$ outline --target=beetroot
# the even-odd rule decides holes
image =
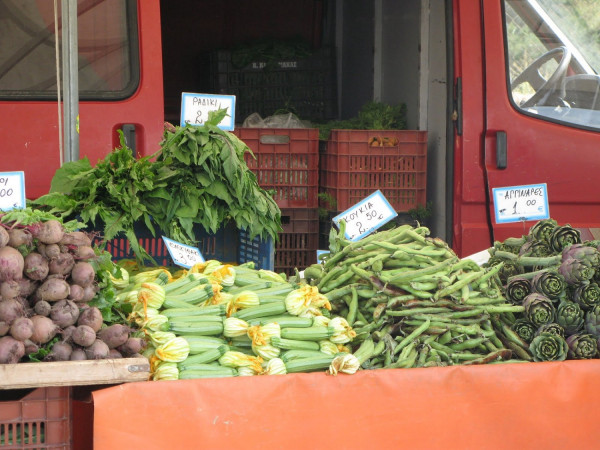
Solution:
[[[1,248],[0,249],[0,281],[17,280],[21,279],[23,277],[24,259],[20,252],[11,246],[6,246]]]
[[[73,301],[64,299],[53,304],[51,308],[50,317],[54,323],[61,328],[65,328],[76,323],[79,316],[79,309]]]
[[[57,257],[50,259],[49,266],[49,274],[56,274],[64,276],[68,276],[70,273],[75,263],[73,256],[69,253],[65,253],[61,252]]]
[[[74,325],[70,325],[70,326],[63,328],[60,332],[63,341],[71,343],[72,341],[72,335],[76,328],[76,326]]]
[[[8,245],[8,243],[10,238],[9,234],[6,229],[1,226],[0,227],[0,247],[4,247],[4,246]]]
[[[44,300],[40,300],[35,303],[33,308],[35,313],[36,314],[44,316],[49,316],[51,311],[51,304],[48,302]]]
[[[99,331],[103,324],[103,319],[102,314],[99,308],[95,307],[88,307],[80,312],[80,315],[77,322],[78,325],[86,325],[92,328],[95,333]]]
[[[8,246],[15,248],[19,247],[23,245],[29,247],[33,244],[33,238],[31,234],[28,230],[19,228],[14,228],[8,230],[9,237]]]
[[[21,317],[14,320],[10,328],[10,335],[14,338],[20,341],[24,341],[31,338],[34,328],[33,322],[29,318]]]
[[[30,252],[24,259],[24,275],[30,279],[38,281],[44,280],[48,276],[49,272],[49,264],[47,259],[38,252]]]
[[[110,359],[114,359],[123,358],[123,355],[116,349],[110,349],[109,351],[108,358]]]
[[[84,288],[84,293],[83,297],[81,301],[84,302],[88,302],[94,299],[95,296],[97,291],[97,287],[94,285],[89,285],[85,287]]]
[[[45,257],[51,260],[56,258],[60,255],[61,251],[60,246],[57,244],[47,244],[49,245],[44,245],[44,252],[43,252]]]
[[[78,325],[73,331],[71,338],[74,343],[83,347],[87,347],[93,344],[96,339],[96,332],[90,327],[86,325]]]
[[[86,260],[95,259],[97,256],[93,248],[89,246],[77,246],[73,252],[73,253],[76,259],[82,260]]]
[[[34,238],[45,244],[55,244],[61,241],[63,237],[65,232],[63,227],[60,221],[56,220],[49,220],[44,222],[43,222],[30,226],[31,232]]]
[[[77,361],[86,360],[87,358],[84,349],[80,348],[74,348],[71,354],[70,359],[72,361]]]
[[[59,330],[59,328],[50,318],[38,315],[30,317],[34,324],[34,330],[33,334],[30,339],[37,344],[44,344],[48,342],[55,337]]]
[[[108,358],[110,350],[107,344],[100,339],[96,339],[93,344],[89,346],[84,349],[87,359],[91,360],[98,359],[104,359]]]
[[[73,301],[75,302],[81,302],[84,296],[84,288],[77,284],[70,284],[70,292],[68,298],[68,299]]]
[[[6,299],[0,300],[0,321],[6,322],[7,324],[11,325],[14,320],[25,315],[25,310],[22,303],[18,299],[12,298],[14,299]]]
[[[83,287],[90,286],[94,282],[95,276],[95,271],[93,266],[89,262],[83,261],[79,261],[73,266],[71,273],[71,279],[73,283],[79,285]]]
[[[44,359],[44,361],[69,361],[73,350],[72,346],[66,342],[59,342],[61,341],[55,343],[52,347],[50,352]]]
[[[35,292],[39,284],[39,283],[28,278],[25,277],[19,280],[18,279],[20,294],[21,295],[25,297],[28,297]]]
[[[0,364],[11,364],[18,363],[21,358],[25,355],[25,347],[23,342],[15,339],[11,336],[5,336],[0,339]]]
[[[33,353],[37,353],[39,350],[39,345],[38,345],[29,339],[28,339],[24,341],[23,341],[25,349],[25,354],[28,355]]]
[[[20,295],[20,283],[15,280],[10,280],[8,281],[0,282],[0,296],[5,299],[11,298],[15,298]]]
[[[10,329],[10,325],[7,323],[3,321],[0,321],[0,336],[3,336],[9,333]]]
[[[98,338],[107,344],[109,348],[115,348],[121,345],[125,344],[129,337],[129,334],[131,330],[129,327],[121,324],[114,324],[104,328],[97,332]]]
[[[70,287],[68,283],[63,279],[59,278],[48,278],[42,284],[36,291],[36,295],[37,299],[41,300],[45,300],[51,302],[57,301],[65,299],[69,296],[70,291]]]
[[[61,238],[60,244],[71,246],[85,246],[92,247],[92,241],[90,237],[86,233],[79,231],[74,231],[72,232],[68,232],[64,234],[62,240]]]
[[[126,342],[117,348],[123,355],[128,357],[134,354],[140,353],[146,348],[147,344],[146,340],[142,338],[136,337],[129,337]]]

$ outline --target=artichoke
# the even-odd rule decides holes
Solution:
[[[530,343],[534,337],[536,333],[538,327],[537,327],[526,319],[524,318],[520,318],[515,321],[511,326],[512,330],[516,332],[525,342]]]
[[[595,268],[585,260],[580,260],[573,258],[568,258],[570,259],[563,260],[558,269],[558,271],[564,278],[567,283],[573,285],[579,284],[583,282],[589,282],[595,274]]]
[[[524,270],[523,266],[516,261],[508,260],[504,260],[504,264],[498,273],[498,277],[503,285],[506,285],[509,278],[523,274]]]
[[[553,233],[554,229],[558,227],[557,221],[553,219],[545,219],[541,220],[532,226],[529,231],[529,235],[536,241],[541,241],[550,242],[550,237]]]
[[[591,334],[583,333],[577,333],[569,336],[566,340],[568,347],[568,359],[592,359],[598,357],[598,345],[597,338]]]
[[[593,335],[597,338],[600,338],[600,305],[596,305],[594,308],[586,312],[585,317],[585,323],[584,327],[586,332]]]
[[[538,273],[531,281],[533,291],[541,294],[554,301],[557,301],[565,295],[567,285],[564,276],[552,270],[545,270]]]
[[[595,306],[600,304],[600,287],[597,283],[593,282],[588,284],[582,284],[576,287],[573,292],[572,298],[575,302],[579,304],[584,311],[588,311],[594,308]]]
[[[539,327],[536,332],[536,336],[542,333],[552,333],[564,338],[565,336],[565,332],[563,327],[558,324],[554,322],[549,322],[551,323],[544,324]]]
[[[562,250],[569,246],[573,244],[578,244],[582,242],[581,235],[580,231],[572,227],[568,224],[557,227],[553,230],[549,240],[551,249],[559,254]]]
[[[523,299],[524,312],[525,318],[535,326],[538,327],[546,323],[549,323],[554,321],[556,313],[556,309],[551,300],[539,293],[531,293]]]
[[[507,300],[514,304],[521,305],[525,297],[531,293],[531,281],[521,276],[517,276],[512,278],[507,282],[506,289],[506,293],[505,293]]]
[[[588,263],[593,266],[598,266],[600,263],[600,252],[597,248],[581,243],[577,244],[573,244],[563,249],[562,254],[562,261],[572,258],[582,261],[586,261]]]
[[[519,252],[519,256],[542,257],[551,256],[553,253],[547,241],[539,241],[533,240],[527,242],[520,248]]]
[[[568,350],[568,345],[565,339],[558,335],[551,333],[541,333],[534,337],[530,345],[529,349],[533,357],[534,361],[563,361],[566,359]]]
[[[556,323],[563,327],[567,336],[576,333],[582,329],[584,325],[584,312],[578,304],[572,301],[566,300],[559,303],[556,313]]]

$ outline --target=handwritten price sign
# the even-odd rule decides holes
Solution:
[[[24,181],[24,172],[5,172],[0,174],[0,210],[6,211],[18,208],[25,208],[26,204]]]
[[[352,241],[358,241],[391,220],[397,216],[396,212],[381,192],[378,190],[357,204],[332,219],[339,227],[339,223],[343,218],[346,223],[346,230],[345,234],[346,238]]]
[[[547,187],[545,183],[541,184],[495,188],[492,189],[494,202],[496,223],[506,223],[524,221],[535,221],[549,218],[549,213]]]
[[[175,264],[188,269],[192,267],[197,263],[205,261],[198,248],[192,247],[170,239],[164,236],[161,236],[166,246],[169,253]]]
[[[203,125],[208,118],[209,111],[216,111],[220,109],[227,109],[228,116],[224,117],[222,121],[218,124],[219,128],[229,131],[234,130],[235,106],[235,101],[236,97],[232,95],[224,95],[202,94],[188,93],[184,92],[182,95],[181,114],[180,123],[182,127],[187,124],[199,126]]]

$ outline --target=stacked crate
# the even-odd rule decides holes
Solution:
[[[282,226],[283,230],[274,246],[274,265],[275,271],[292,275],[296,269],[301,270],[316,262],[316,252],[318,248],[319,232],[318,202],[319,150],[318,130],[306,128],[237,128],[234,132],[252,151],[254,155],[247,153],[245,159],[248,166],[256,175],[259,185],[264,189],[271,192],[282,213]]]

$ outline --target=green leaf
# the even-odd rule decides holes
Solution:
[[[93,170],[88,158],[85,157],[77,161],[68,162],[58,169],[56,171],[52,179],[49,192],[58,192],[66,194],[71,193],[72,189],[78,184],[77,180],[81,179],[83,174],[84,177],[92,172]]]

